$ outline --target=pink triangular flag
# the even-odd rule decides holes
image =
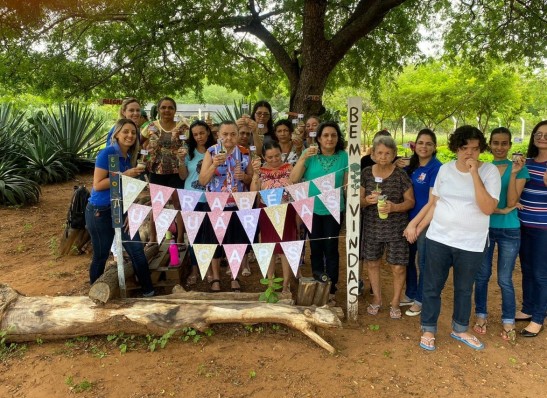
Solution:
[[[283,239],[284,228],[287,210],[288,204],[283,204],[279,205],[266,207],[262,209],[267,215],[279,236],[280,240]]]
[[[157,243],[161,243],[167,231],[178,213],[178,210],[170,209],[163,209],[159,215],[159,216],[155,218],[155,222],[157,235]]]
[[[313,213],[315,200],[315,197],[307,198],[290,203],[294,208],[297,213],[303,221],[309,231],[313,230],[312,229],[313,217]]]
[[[230,194],[229,192],[206,192],[205,195],[211,211],[220,211],[224,210],[225,205],[229,198]]]
[[[217,246],[216,244],[196,244],[191,247],[193,247],[202,279],[204,279],[207,271],[211,263],[213,257],[216,250]]]
[[[236,279],[239,272],[240,267],[245,255],[245,252],[247,248],[247,244],[224,244],[223,247],[225,251],[227,261],[228,261],[232,274],[232,278]]]
[[[206,214],[205,212],[191,211],[181,211],[181,213],[186,230],[190,244],[194,244],[195,239],[201,225]]]
[[[300,183],[286,186],[285,189],[288,193],[289,192],[294,201],[296,201],[304,199],[309,197],[309,187],[310,183],[309,181],[305,181]]]
[[[267,273],[271,260],[275,247],[276,243],[253,243],[252,245],[255,256],[260,269],[264,278],[267,278]]]
[[[144,181],[134,178],[122,175],[122,184],[123,206],[123,213],[127,212],[132,203],[133,203],[143,189],[146,187],[147,183]]]
[[[131,239],[132,239],[150,212],[152,207],[134,203],[129,207],[127,216],[128,218],[129,230]]]
[[[236,211],[237,216],[238,216],[245,231],[251,243],[254,239],[256,231],[260,214],[260,209],[250,209],[248,210],[242,210]]]
[[[232,195],[234,199],[239,210],[248,210],[253,208],[253,204],[254,204],[257,193],[256,191],[252,191],[250,192],[233,192]]]
[[[177,189],[177,192],[182,211],[193,211],[201,198],[204,192],[188,190],[181,189]]]
[[[282,248],[292,270],[295,277],[297,274],[304,242],[302,239],[297,241],[280,242]]]
[[[212,211],[207,213],[211,222],[213,229],[218,240],[219,244],[222,244],[224,237],[225,236],[232,212],[216,211]]]
[[[340,195],[341,191],[339,187],[337,189],[320,194],[318,197],[336,220],[340,224]]]
[[[319,177],[313,180],[313,182],[322,194],[323,193],[336,189],[335,188],[335,173],[331,173],[324,176]]]
[[[154,184],[149,184],[150,189],[151,201],[154,219],[158,217],[162,210],[166,205],[175,189],[170,187]]]

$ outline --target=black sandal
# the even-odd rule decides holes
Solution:
[[[240,283],[239,278],[237,278],[231,281],[231,291],[235,293],[238,293],[242,291]],[[234,287],[233,284],[235,282],[237,282],[238,286],[239,287]]]
[[[220,286],[220,280],[218,279],[214,279],[209,282],[210,284],[210,289],[209,287],[210,292],[215,293],[217,293],[221,291]],[[218,290],[214,290],[212,285],[216,283],[218,283],[219,287],[219,289]]]

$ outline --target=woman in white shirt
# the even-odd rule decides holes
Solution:
[[[449,149],[457,154],[457,159],[441,166],[432,192],[433,198],[411,222],[406,232],[407,239],[411,242],[415,240],[422,230],[429,225],[426,235],[426,264],[424,274],[424,282],[421,321],[422,333],[420,347],[431,352],[435,347],[435,337],[441,306],[441,295],[451,267],[453,266],[454,296],[451,337],[476,350],[484,348],[483,344],[474,336],[467,332],[471,311],[471,299],[475,277],[481,266],[486,247],[490,216],[494,211],[498,203],[501,186],[501,179],[496,167],[489,163],[483,163],[478,160],[479,156],[487,147],[486,139],[481,131],[471,126],[461,126],[449,137]]]

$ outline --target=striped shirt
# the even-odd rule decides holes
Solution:
[[[520,199],[520,203],[524,209],[519,210],[519,218],[523,226],[533,228],[547,229],[547,186],[545,185],[543,177],[547,170],[547,162],[538,163],[531,159],[527,159],[526,163],[530,176],[530,180],[526,183]]]

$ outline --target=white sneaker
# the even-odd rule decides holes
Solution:
[[[406,296],[400,301],[399,305],[402,306],[412,306],[414,304],[414,300],[411,299]]]

